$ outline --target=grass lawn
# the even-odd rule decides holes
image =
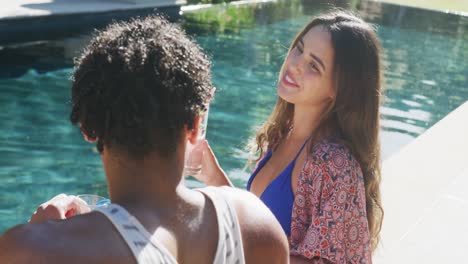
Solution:
[[[468,0],[374,0],[378,2],[394,3],[392,4],[404,5],[423,8],[430,9],[445,11],[449,10],[449,11],[457,13],[463,13],[468,14]]]

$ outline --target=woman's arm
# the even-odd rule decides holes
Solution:
[[[354,158],[346,147],[338,144],[325,144],[316,147],[312,156],[306,163],[299,177],[295,200],[293,208],[291,227],[291,243],[290,254],[302,256],[312,260],[317,257],[321,256],[333,263],[338,263],[354,261],[358,263],[371,263],[371,253],[368,226],[365,208],[365,191],[362,173],[359,164]],[[327,260],[317,260],[323,263]],[[353,256],[352,261],[348,256]]]
[[[325,259],[320,258],[308,259],[305,258],[300,256],[290,255],[290,264],[331,264],[333,263]]]
[[[220,166],[218,161],[214,153],[206,140],[199,145],[203,149],[202,172],[197,176],[195,178],[209,186],[227,186],[234,187],[234,186],[224,171]]]
[[[306,259],[302,257],[298,256],[290,255],[290,264],[307,264],[314,263],[313,260]]]

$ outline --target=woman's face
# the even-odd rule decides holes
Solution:
[[[326,29],[321,26],[315,26],[308,31],[298,42],[288,55],[283,67],[284,71],[277,88],[279,96],[284,100],[297,106],[300,105],[308,107],[323,107],[327,105],[334,96],[333,81],[333,70],[334,52],[331,41],[331,35]]]

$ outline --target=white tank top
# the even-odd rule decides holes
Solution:
[[[139,221],[122,207],[116,204],[111,204],[106,206],[96,208],[95,210],[102,213],[111,221],[131,250],[138,263],[143,264],[155,263],[174,264],[178,262],[165,247],[158,241],[143,227]],[[221,188],[230,188],[228,187],[208,187],[197,190],[208,196],[207,197],[213,202],[217,217],[219,239],[213,264],[244,264],[245,262],[240,228],[236,212],[219,190]]]

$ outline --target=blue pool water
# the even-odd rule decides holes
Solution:
[[[68,120],[70,87],[69,77],[72,71],[71,60],[90,36],[75,35],[66,38],[9,46],[0,48],[0,233],[10,226],[26,221],[38,204],[61,192],[74,194],[91,193],[107,196],[104,174],[99,157],[93,146],[83,141],[78,129],[71,126]],[[378,25],[378,33],[384,46],[386,99],[382,107],[382,131],[381,136],[384,159],[393,154],[468,99],[468,18],[384,4],[359,1],[354,8],[360,11],[365,19]],[[188,19],[183,24],[213,59],[213,80],[218,90],[215,100],[211,106],[207,137],[222,165],[237,186],[244,188],[249,174],[242,171],[247,155],[243,148],[247,140],[270,112],[276,99],[275,86],[278,71],[284,58],[287,47],[295,34],[312,16],[320,11],[322,7],[302,1],[293,1],[288,10],[278,4],[257,6],[250,20],[254,23],[232,28],[207,27],[207,22],[195,23]],[[189,178],[187,184],[192,187],[200,185]]]

